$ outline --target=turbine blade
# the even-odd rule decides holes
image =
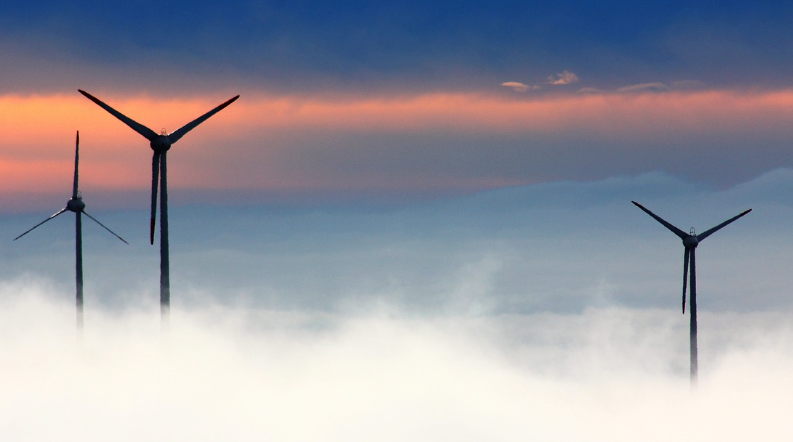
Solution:
[[[79,153],[79,131],[77,131],[76,138],[75,161],[74,175],[73,186],[73,190],[72,199],[77,198],[78,190],[78,175]]]
[[[50,220],[67,211],[69,209],[65,208],[64,208],[49,217],[43,221],[37,224],[14,239],[14,241],[15,241],[33,230],[38,227]]]
[[[684,257],[684,266],[683,281],[682,304],[682,313],[685,314],[686,297],[686,293],[688,273],[689,266],[690,250],[689,248],[685,248]]]
[[[688,234],[664,220],[640,204],[634,201],[631,202],[638,207],[675,234],[682,239],[683,239],[689,236]]]
[[[130,244],[129,243],[117,234],[104,225],[84,210],[83,209],[82,213],[87,216],[116,237],[126,244]]]
[[[151,205],[151,213],[150,236],[150,243],[153,245],[155,227],[157,201],[158,184],[160,176],[160,153],[154,153],[152,161],[152,182]]]
[[[78,89],[78,91],[90,100],[104,109],[111,114],[150,141],[158,137],[157,133],[143,125],[122,114],[103,102],[84,91]]]
[[[689,310],[691,315],[696,315],[696,248],[690,248],[690,261],[689,292]]]
[[[168,137],[172,145],[175,143],[188,132],[218,112],[226,107],[239,98],[239,94],[218,106],[200,117],[185,125],[183,127],[172,133]]]
[[[698,235],[696,240],[701,241],[717,231],[745,215],[749,213],[753,209],[748,209],[740,214]]]

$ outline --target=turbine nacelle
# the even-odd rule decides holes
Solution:
[[[682,240],[684,247],[688,248],[697,247],[699,241],[697,237],[693,235],[688,235],[690,236],[687,236]]]
[[[150,143],[150,146],[155,153],[160,154],[165,152],[169,150],[171,146],[171,141],[168,136],[168,135],[164,133],[160,135],[153,138]]]
[[[83,211],[86,206],[82,200],[79,196],[75,198],[72,198],[67,202],[66,209],[75,213],[79,212],[83,212]]]

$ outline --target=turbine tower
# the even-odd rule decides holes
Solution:
[[[85,204],[82,199],[78,186],[79,144],[79,130],[76,135],[75,163],[72,196],[65,207],[48,218],[29,229],[14,239],[15,241],[43,224],[67,211],[74,212],[76,217],[76,293],[77,325],[78,331],[82,331],[83,327],[83,280],[82,257],[82,230],[81,215],[84,214],[126,244],[128,242],[122,238],[89,214],[85,210]]]
[[[686,299],[686,286],[690,268],[690,379],[692,387],[696,386],[698,377],[697,331],[696,277],[695,256],[696,247],[707,237],[750,212],[751,208],[732,218],[714,227],[696,235],[693,228],[687,233],[667,222],[637,202],[632,201],[632,203],[670,230],[682,240],[685,249],[684,254],[684,265],[682,299],[682,311],[685,315]]]
[[[153,151],[152,166],[151,220],[150,229],[150,243],[154,244],[154,236],[156,213],[158,182],[160,182],[160,231],[161,235],[160,254],[160,295],[161,317],[162,324],[166,325],[168,321],[170,306],[169,251],[168,228],[167,183],[167,152],[171,147],[175,143],[191,130],[238,99],[239,95],[228,100],[174,132],[170,134],[165,133],[159,134],[115,110],[111,107],[83,90],[78,90],[79,92],[148,140]]]

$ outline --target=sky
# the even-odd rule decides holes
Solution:
[[[0,5],[0,225],[7,238],[0,250],[0,426],[2,439],[161,440],[596,440],[745,439],[790,440],[780,398],[793,391],[791,269],[793,165],[793,100],[791,6],[783,3],[689,2],[377,2],[228,1],[215,3],[130,1],[122,4],[81,1]],[[76,91],[87,91],[156,132],[172,132],[238,93],[242,97],[186,135],[169,152],[172,313],[171,334],[160,334],[158,307],[158,243],[148,245],[151,152],[145,140]],[[677,238],[630,203],[634,199],[682,229],[705,230],[751,207],[754,211],[706,240],[697,250],[701,387],[693,394],[688,385],[688,316],[680,314],[682,247]],[[80,185],[87,211],[131,243],[126,246],[89,220],[83,220],[87,327],[81,340],[74,339],[74,228],[68,212],[15,242],[11,239],[63,207],[71,194],[75,131],[80,130]]]

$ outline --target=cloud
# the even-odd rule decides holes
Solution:
[[[579,82],[579,79],[577,75],[566,70],[562,72],[551,76],[547,79],[548,84],[557,86],[562,85],[567,85]],[[513,90],[517,92],[525,92],[531,90],[538,90],[543,88],[538,85],[529,85],[519,82],[505,82],[500,85],[514,89]]]
[[[535,89],[539,89],[539,86],[533,86],[518,82],[505,82],[500,85],[510,88],[516,92],[525,92],[529,90]]]
[[[85,225],[86,329],[81,343],[74,345],[73,223],[52,223],[4,249],[0,264],[0,381],[0,410],[8,421],[0,427],[2,440],[54,440],[66,430],[84,440],[194,440],[209,439],[310,441],[407,440],[515,441],[553,436],[561,440],[670,440],[682,433],[728,441],[761,436],[763,440],[789,440],[791,433],[779,400],[793,393],[793,336],[791,332],[790,265],[793,171],[781,170],[728,190],[716,190],[660,173],[590,182],[559,182],[500,189],[468,196],[392,206],[314,205],[306,208],[174,206],[172,213],[172,334],[160,337],[157,303],[157,248],[147,245],[147,209],[98,215],[114,229],[136,231],[128,248],[96,226]],[[679,313],[682,252],[679,239],[629,203],[634,198],[680,227],[708,228],[752,204],[753,212],[702,243],[698,249],[700,386],[693,396],[688,384],[688,317]],[[41,216],[0,216],[2,231],[17,231]]]
[[[577,75],[571,72],[564,70],[564,71],[555,75],[548,77],[549,84],[554,85],[567,85],[579,82],[579,79]]]
[[[700,80],[675,80],[668,84],[661,82],[651,82],[632,85],[617,88],[614,92],[621,93],[633,93],[637,94],[676,91],[703,91],[708,85]],[[593,88],[584,88],[578,91],[580,93],[598,93],[596,92],[607,93],[604,91]]]
[[[660,82],[651,82],[627,86],[619,88],[615,91],[621,93],[650,93],[657,92],[680,91],[692,91],[703,90],[707,86],[704,82],[696,80],[676,80],[668,84]]]
[[[576,91],[578,94],[601,94],[605,93],[605,91],[601,89],[593,87],[586,87],[580,89]]]
[[[622,93],[633,93],[656,92],[665,92],[670,90],[669,86],[663,83],[659,82],[651,82],[649,83],[645,83],[627,86],[619,88],[615,91]]]
[[[47,300],[33,290],[23,298],[4,290],[0,295],[1,388],[0,411],[6,419],[0,430],[0,438],[22,442],[59,439],[66,433],[85,441],[193,440],[370,441],[439,440],[511,442],[554,435],[558,440],[667,441],[683,434],[729,441],[759,437],[768,441],[787,440],[792,436],[780,400],[793,393],[789,373],[793,368],[793,339],[784,314],[703,316],[700,335],[700,388],[692,394],[687,381],[687,329],[685,318],[673,311],[594,309],[575,315],[506,315],[494,318],[413,318],[386,310],[353,317],[215,306],[191,311],[175,310],[169,336],[160,336],[156,310],[110,315],[95,311],[88,315],[83,339],[76,346],[70,304]]]

